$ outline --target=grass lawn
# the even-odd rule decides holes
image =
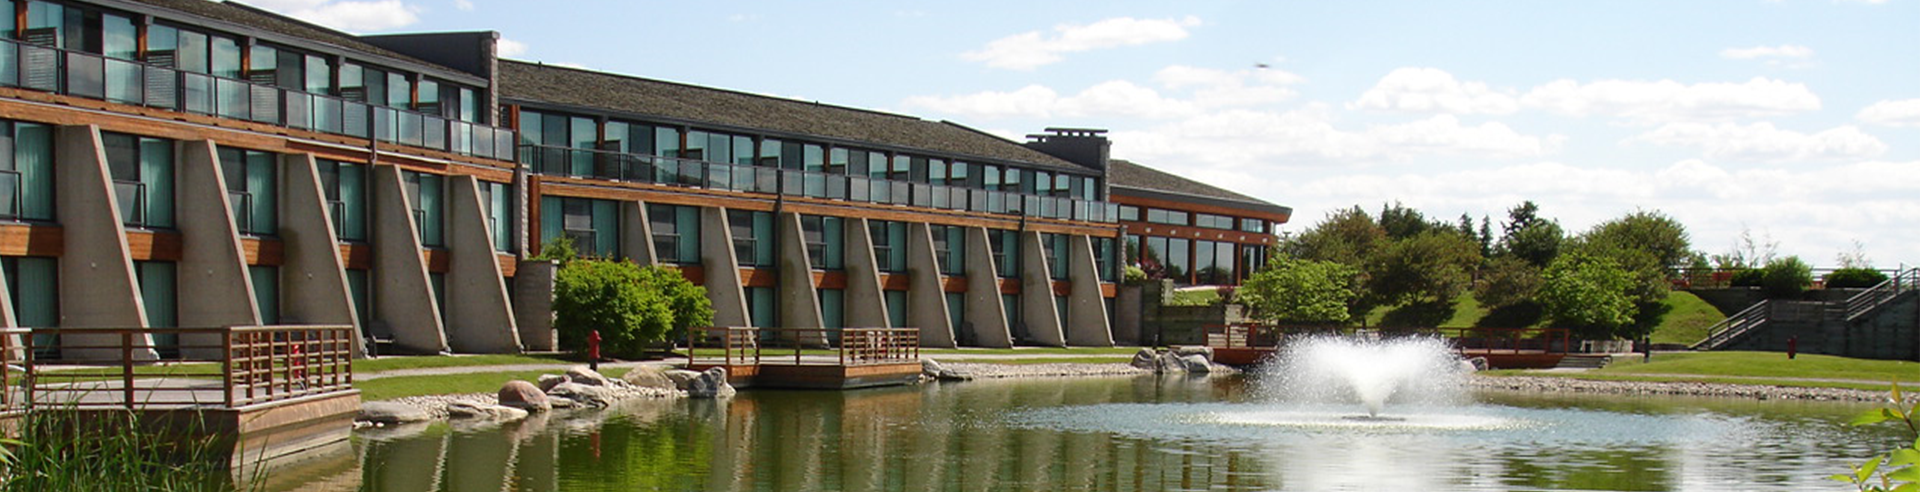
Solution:
[[[1191,289],[1189,290],[1177,290],[1172,293],[1168,306],[1205,306],[1217,303],[1221,300],[1218,289]]]
[[[951,363],[985,364],[1016,365],[1047,364],[1058,363],[1125,363],[1131,360],[1131,356],[1089,356],[1087,357],[1064,357],[1040,359],[976,359],[951,361]]]
[[[530,364],[557,364],[580,363],[580,361],[568,359],[566,355],[554,354],[520,355],[498,354],[494,355],[405,356],[387,356],[374,359],[359,359],[352,362],[354,372],[359,373],[375,373],[393,370],[427,368]]]
[[[554,374],[558,371],[546,370],[542,371],[520,371],[396,377],[356,381],[353,386],[362,392],[361,398],[366,401],[385,400],[409,396],[468,393],[492,393],[498,391],[503,384],[512,380],[534,381],[543,374]],[[613,379],[627,373],[627,368],[603,368],[602,374]]]
[[[1671,292],[1662,304],[1670,309],[1651,335],[1652,342],[1658,344],[1669,343],[1690,345],[1705,339],[1709,334],[1708,329],[1727,317],[1715,307],[1689,292],[1677,291]]]
[[[1084,355],[1088,356],[1103,355],[1125,355],[1130,356],[1138,351],[1139,347],[1021,347],[1012,349],[970,348],[949,349],[937,348],[924,348],[920,350],[923,356],[932,355]]]
[[[1606,368],[1587,372],[1555,373],[1514,370],[1488,371],[1489,375],[1517,375],[1563,377],[1598,380],[1704,382],[1809,387],[1827,387],[1885,391],[1891,382],[1898,381],[1904,389],[1920,389],[1920,363],[1908,361],[1889,361],[1802,354],[1796,359],[1787,359],[1784,353],[1768,352],[1657,353],[1651,363],[1636,357],[1618,359]]]

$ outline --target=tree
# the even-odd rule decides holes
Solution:
[[[1762,268],[1761,288],[1769,298],[1789,298],[1796,297],[1805,292],[1812,282],[1811,267],[1796,256],[1788,256],[1769,263]]]
[[[1693,253],[1685,226],[1676,220],[1657,211],[1637,211],[1597,225],[1581,238],[1587,244],[1613,250],[1636,250],[1646,253],[1663,275],[1671,275],[1675,267],[1686,265]]]
[[[1395,241],[1380,249],[1368,263],[1366,284],[1368,295],[1383,304],[1396,304],[1450,302],[1457,296],[1471,286],[1472,272],[1481,262],[1476,243],[1447,228],[1428,231],[1415,236]]]
[[[1503,236],[1510,237],[1517,231],[1532,225],[1539,220],[1537,214],[1539,207],[1529,200],[1508,210],[1509,218],[1503,226]]]
[[[1639,310],[1630,292],[1634,287],[1633,275],[1609,257],[1579,252],[1572,252],[1557,259],[1545,270],[1536,300],[1542,305],[1544,313],[1557,325],[1574,329],[1584,337],[1607,338],[1622,335],[1622,329],[1632,327]]]
[[[1266,267],[1255,273],[1239,288],[1235,295],[1245,304],[1253,308],[1255,316],[1265,320],[1309,323],[1340,323],[1350,319],[1349,307],[1358,296],[1356,287],[1359,270],[1337,262],[1296,259],[1282,256],[1270,261]]]
[[[1480,225],[1478,237],[1481,253],[1483,257],[1491,258],[1494,254],[1493,245],[1493,241],[1490,229],[1490,219],[1483,215]]]
[[[1566,239],[1563,231],[1557,222],[1549,220],[1532,220],[1520,228],[1512,229],[1501,241],[1496,251],[1496,255],[1507,255],[1522,259],[1537,268],[1544,268],[1558,256]]]
[[[1429,220],[1418,210],[1404,207],[1398,201],[1388,205],[1383,205],[1379,220],[1379,225],[1389,239],[1399,240],[1412,237],[1439,229],[1450,229],[1446,224]]]
[[[1300,259],[1336,262],[1358,268],[1386,238],[1385,231],[1365,212],[1356,206],[1351,208],[1334,211],[1319,223],[1296,235],[1283,239],[1278,247],[1281,254]]]
[[[1541,271],[1530,263],[1515,257],[1507,256],[1493,259],[1483,271],[1481,280],[1475,284],[1473,293],[1476,300],[1483,306],[1490,309],[1497,309],[1532,301],[1542,284]]]
[[[577,349],[584,346],[588,333],[599,330],[604,352],[617,356],[638,357],[651,344],[666,340],[669,335],[691,327],[711,324],[712,309],[703,289],[688,282],[675,270],[654,266],[643,268],[625,260],[577,259],[564,263],[556,277],[553,308],[562,346]]]

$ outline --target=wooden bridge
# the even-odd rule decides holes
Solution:
[[[711,327],[690,330],[687,343],[690,370],[702,371],[712,367],[727,367],[730,383],[740,387],[802,388],[809,389],[842,389],[907,384],[917,381],[921,373],[918,328],[870,328],[814,329],[733,327]]]
[[[1275,325],[1243,323],[1205,326],[1207,345],[1213,350],[1216,362],[1231,365],[1254,365],[1269,357],[1290,340],[1299,337],[1326,335],[1390,338],[1422,336],[1444,338],[1462,358],[1485,358],[1490,368],[1509,369],[1551,368],[1555,366],[1571,352],[1570,332],[1563,328],[1379,328]]]
[[[232,464],[238,466],[264,463],[308,449],[345,443],[360,405],[359,392],[354,389],[351,362],[354,329],[350,326],[293,326],[284,325],[199,328],[0,328],[0,420],[27,418],[35,412],[67,412],[81,420],[133,413],[147,430],[210,436],[232,450]]]

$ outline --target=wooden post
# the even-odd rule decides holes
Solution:
[[[121,365],[123,370],[123,391],[125,408],[132,410],[135,401],[134,392],[134,384],[132,335],[132,331],[123,329],[120,336],[122,353]]]
[[[230,325],[222,331],[221,336],[223,350],[221,356],[223,388],[223,401],[226,408],[235,408],[234,366],[233,361],[233,329]]]

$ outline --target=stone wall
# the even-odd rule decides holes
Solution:
[[[1838,303],[1795,302],[1775,303],[1773,316],[1766,325],[1756,328],[1721,350],[1787,351],[1790,339],[1798,352],[1885,360],[1920,360],[1920,293],[1909,292],[1851,322],[1845,319],[1845,314]]]

